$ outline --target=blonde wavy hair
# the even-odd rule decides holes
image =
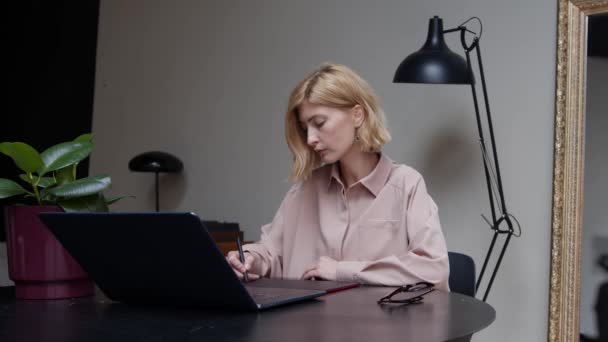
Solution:
[[[343,65],[330,63],[324,63],[299,83],[291,93],[285,118],[285,133],[288,146],[293,156],[293,162],[290,179],[294,181],[301,181],[307,179],[315,168],[321,166],[321,160],[311,147],[307,143],[307,135],[298,122],[299,118],[299,109],[303,102],[307,101],[312,104],[327,106],[342,109],[349,109],[359,104],[363,109],[364,121],[358,130],[359,142],[363,152],[379,152],[384,144],[390,141],[391,137],[386,125],[385,115],[373,90],[367,82],[351,69]]]

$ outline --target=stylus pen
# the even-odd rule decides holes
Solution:
[[[243,265],[245,265],[245,260],[244,253],[242,248],[242,244],[239,236],[237,236],[237,243],[240,260]],[[248,274],[246,270],[245,271],[243,275],[244,277],[244,281],[246,282],[250,281],[248,279]]]

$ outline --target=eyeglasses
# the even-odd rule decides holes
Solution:
[[[414,284],[409,284],[398,288],[386,296],[382,297],[378,302],[378,304],[411,304],[418,303],[422,301],[424,296],[430,292],[434,291],[434,285],[430,283],[426,282],[421,282]]]

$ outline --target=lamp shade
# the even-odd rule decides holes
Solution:
[[[447,46],[444,39],[442,18],[435,16],[429,20],[429,27],[427,39],[423,47],[418,51],[413,53],[404,59],[396,70],[393,81],[395,83],[424,83],[447,84],[473,84],[474,80],[470,71],[464,58],[450,50]]]
[[[174,173],[182,171],[183,165],[181,161],[176,157],[166,152],[152,151],[140,154],[131,159],[129,163],[129,168],[131,171],[142,172],[155,172]]]

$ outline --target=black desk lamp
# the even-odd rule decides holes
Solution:
[[[170,173],[175,173],[183,171],[183,164],[177,157],[165,152],[153,151],[140,154],[131,159],[129,163],[129,170],[137,172],[155,172],[155,188],[156,210],[158,213],[159,209],[159,172]]]
[[[482,28],[478,36],[464,25],[474,18],[479,21],[481,27],[481,19],[474,17],[455,28],[444,31],[441,17],[435,16],[430,19],[427,40],[420,50],[410,55],[402,61],[396,71],[393,82],[398,83],[466,84],[470,84],[472,92],[484,169],[491,211],[491,221],[482,215],[484,219],[490,226],[494,234],[476,284],[476,292],[480,285],[499,233],[507,235],[483,297],[485,302],[507,247],[512,236],[520,236],[521,230],[515,217],[508,212],[505,202],[493,128],[479,43],[482,33]],[[489,157],[484,138],[482,120],[480,114],[473,73],[470,54],[475,49],[479,68],[479,74],[481,81],[488,128],[490,138],[492,159]],[[461,43],[466,55],[466,60],[449,49],[444,40],[444,33],[460,32]],[[470,45],[466,43],[466,33],[472,33],[474,37]],[[513,220],[518,224],[518,233],[514,234]]]

